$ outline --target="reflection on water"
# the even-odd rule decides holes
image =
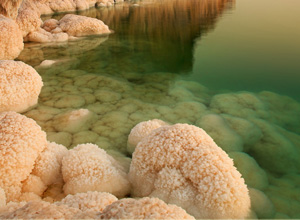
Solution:
[[[147,1],[139,2],[140,6],[133,6],[126,3],[110,8],[92,9],[79,13],[104,20],[115,33],[106,37],[90,37],[57,45],[27,44],[19,59],[35,66],[43,78],[44,86],[39,98],[39,105],[25,114],[38,122],[47,133],[48,139],[71,148],[81,143],[95,143],[100,147],[110,151],[114,150],[130,156],[126,148],[127,138],[131,128],[141,121],[157,118],[172,123],[189,123],[204,128],[220,147],[229,153],[248,185],[254,202],[259,205],[253,206],[252,217],[265,218],[298,218],[300,214],[300,174],[300,103],[289,97],[266,91],[262,92],[245,91],[220,93],[217,89],[201,84],[201,79],[194,81],[186,80],[197,63],[193,63],[194,43],[196,38],[201,45],[203,35],[209,32],[207,40],[219,24],[218,18],[235,8],[235,2],[227,0],[166,0],[153,3]],[[46,59],[60,60],[50,68],[38,66],[41,61]],[[216,80],[216,84],[224,79],[220,76]],[[79,122],[72,121],[75,117]],[[61,14],[54,17],[64,16]]]
[[[110,36],[110,40],[92,56],[85,56],[86,60],[82,60],[81,68],[86,69],[89,63],[100,57],[108,62],[108,68],[118,68],[115,63],[110,62],[115,60],[119,64],[121,63],[128,67],[137,66],[141,68],[135,68],[134,71],[145,72],[161,71],[172,72],[189,72],[192,68],[194,40],[214,28],[218,18],[224,11],[232,8],[234,2],[231,0],[196,0],[184,1],[178,0],[152,1],[144,1],[140,6],[136,7],[126,3],[117,5],[114,9],[110,8],[102,8],[98,9],[94,8],[78,13],[85,16],[96,17],[105,22],[115,33]],[[103,69],[103,66],[94,65],[93,70]],[[59,19],[64,15],[60,14],[52,17]],[[50,18],[46,16],[44,19]]]

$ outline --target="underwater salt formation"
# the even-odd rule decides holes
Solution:
[[[7,18],[0,14],[0,60],[13,59],[15,59],[20,53],[23,49],[24,46],[23,41],[22,33],[17,24],[14,20]]]
[[[189,215],[181,208],[175,205],[168,205],[162,201],[156,198],[146,198],[148,197],[140,199],[135,199],[129,198],[120,200],[113,203],[105,208],[100,216],[100,219],[195,219]]]
[[[250,200],[247,187],[244,182],[244,180],[234,166],[232,161],[224,151],[216,145],[212,139],[201,129],[191,125],[183,124],[175,124],[175,125],[161,127],[155,130],[138,144],[133,154],[129,175],[130,182],[132,183],[132,196],[137,196],[142,197],[146,196],[157,197],[168,203],[175,204],[183,208],[189,213],[197,218],[245,218],[249,214],[250,208]]]
[[[42,80],[40,76],[35,69],[28,65],[20,61],[0,60],[0,94],[1,98],[0,103],[0,112],[6,111],[10,111],[23,112],[27,110],[31,107],[37,104],[39,95],[43,84]]]

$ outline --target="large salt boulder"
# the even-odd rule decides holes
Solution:
[[[247,187],[244,182],[244,180],[234,166],[233,162],[223,150],[215,144],[211,137],[203,130],[195,126],[184,124],[177,124],[170,126],[163,126],[154,130],[145,138],[138,143],[132,157],[132,161],[130,166],[129,177],[132,187],[131,195],[138,197],[157,197],[168,203],[175,204],[183,208],[190,214],[198,218],[203,218],[207,219],[216,218],[244,218],[248,216],[250,209],[250,200]]]
[[[1,60],[0,63],[0,112],[5,111],[11,111],[22,112],[26,110],[30,107],[37,104],[39,95],[43,84],[42,80],[39,74],[30,66],[20,61]]]
[[[20,53],[23,49],[24,48],[23,39],[23,35],[16,22],[11,19],[5,17],[1,15],[0,16],[0,60],[11,59],[15,59]]]
[[[81,16],[70,14],[66,14],[59,22],[59,27],[70,36],[77,36],[75,37],[82,36],[98,34],[108,34],[111,32],[108,27],[107,25],[106,25],[100,20],[83,16]]]

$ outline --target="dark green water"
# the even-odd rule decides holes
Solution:
[[[128,133],[139,122],[156,118],[173,123],[189,123],[203,128],[234,160],[235,164],[250,188],[260,190],[263,194],[252,193],[252,200],[258,205],[253,207],[255,214],[251,217],[266,218],[300,218],[300,105],[299,101],[300,87],[300,0],[166,0],[164,1],[148,1],[118,4],[114,7],[93,9],[78,14],[102,19],[115,33],[104,37],[95,36],[71,42],[53,45],[45,44],[27,44],[19,59],[35,66],[43,78],[44,86],[39,99],[39,106],[24,114],[35,119],[48,134],[48,139],[71,147],[88,142],[94,143],[107,150],[115,150],[129,156],[126,148]],[[57,115],[82,108],[87,109],[95,117],[74,132],[57,125]],[[44,60],[60,60],[52,66],[45,68],[37,67]],[[59,19],[63,14],[52,16]]]

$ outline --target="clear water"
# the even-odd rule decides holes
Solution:
[[[235,164],[244,177],[249,187],[262,190],[271,202],[259,203],[259,199],[255,200],[259,204],[255,211],[258,218],[300,218],[300,105],[299,101],[300,87],[300,2],[296,0],[161,0],[118,4],[114,7],[93,9],[78,14],[102,19],[115,33],[104,37],[94,36],[67,43],[55,44],[27,44],[19,59],[35,67],[43,78],[44,86],[39,99],[39,105],[24,114],[35,119],[48,134],[48,139],[72,147],[82,143],[91,142],[109,151],[113,150],[129,156],[126,148],[128,133],[138,122],[157,118],[173,123],[189,123],[204,128],[214,139],[234,160]],[[82,125],[70,128],[61,115],[77,109],[89,109],[89,114],[82,117]],[[37,66],[44,60],[59,60],[49,68]],[[64,14],[59,14],[52,17],[59,19]]]

